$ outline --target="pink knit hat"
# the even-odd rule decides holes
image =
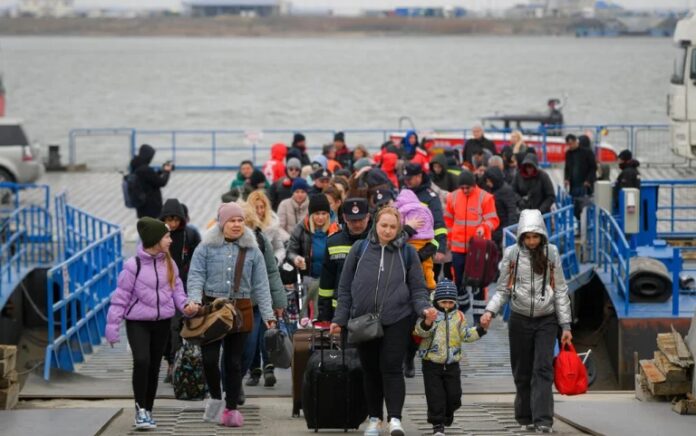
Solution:
[[[240,205],[234,202],[230,202],[228,203],[223,203],[219,206],[218,211],[218,226],[222,231],[226,222],[233,218],[244,218],[244,214],[243,210]]]

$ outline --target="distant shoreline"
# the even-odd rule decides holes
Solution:
[[[451,35],[539,35],[574,36],[573,20],[564,18],[532,19],[489,19],[473,18],[451,19],[387,17],[293,17],[285,16],[261,18],[247,18],[227,16],[212,18],[175,17],[129,18],[0,18],[0,36],[101,36],[146,37],[253,37],[334,35],[339,36],[375,36],[424,35],[444,36]]]

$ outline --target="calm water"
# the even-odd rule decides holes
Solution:
[[[547,97],[569,95],[565,113],[566,123],[666,123],[665,103],[672,60],[670,39],[586,39],[543,37],[423,37],[287,39],[223,39],[33,38],[0,38],[0,66],[8,93],[8,115],[23,118],[30,137],[41,142],[66,144],[69,129],[81,127],[194,128],[321,128],[396,127],[399,116],[409,115],[419,128],[470,126],[482,116],[500,112],[521,112],[544,109]],[[99,150],[121,154],[123,147],[106,144]]]

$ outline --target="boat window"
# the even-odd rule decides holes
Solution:
[[[28,141],[22,129],[19,125],[0,125],[0,146],[17,145],[28,145]]]
[[[676,49],[674,60],[674,70],[671,79],[672,84],[684,84],[684,70],[687,52],[686,47],[679,46]],[[693,72],[693,66],[692,69]]]

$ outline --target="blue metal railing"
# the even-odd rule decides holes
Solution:
[[[45,352],[44,379],[49,380],[51,368],[58,368],[72,372],[75,364],[84,361],[84,356],[92,351],[93,346],[99,345],[104,332],[111,293],[116,286],[117,278],[123,264],[121,231],[118,226],[104,221],[67,203],[65,193],[56,198],[56,209],[63,227],[62,234],[65,238],[65,259],[47,271],[47,289],[48,345]]]
[[[579,272],[579,265],[575,249],[575,224],[574,209],[572,204],[563,207],[553,212],[548,213],[543,216],[549,236],[549,243],[556,245],[558,248],[565,277],[569,280],[576,276]],[[517,235],[516,235],[518,223],[504,228],[503,233],[504,234],[503,245],[506,247],[517,243]]]
[[[657,204],[657,212],[658,236],[662,238],[688,238],[696,236],[696,180],[669,180],[646,180],[641,183],[642,187],[654,187],[659,189],[659,196]]]
[[[589,205],[586,218],[596,222],[596,228],[592,235],[593,255],[595,262],[605,273],[609,273],[611,283],[624,298],[623,314],[628,315],[630,310],[630,287],[629,283],[630,265],[630,259],[632,255],[632,251],[623,231],[614,218],[611,213],[594,205]]]
[[[0,308],[4,307],[18,283],[37,265],[47,264],[52,261],[53,257],[51,216],[48,210],[48,195],[49,189],[48,185],[19,184],[4,182],[0,184],[0,189],[12,195],[11,207],[2,208],[0,215]]]
[[[69,132],[70,165],[77,165],[77,142],[80,137],[126,137],[131,158],[135,155],[139,144],[148,143],[158,151],[158,160],[171,160],[179,169],[218,170],[237,170],[240,160],[249,159],[257,165],[266,160],[272,144],[276,142],[289,143],[294,132],[302,132],[308,137],[308,144],[322,144],[331,142],[334,132],[344,131],[352,144],[362,143],[375,150],[395,133],[403,134],[406,130],[397,128],[305,129],[260,129],[252,131],[237,128],[225,129],[176,129],[150,130],[126,128],[100,128],[96,129],[74,129]],[[605,125],[588,124],[586,125],[538,126],[532,129],[522,129],[526,135],[533,135],[541,144],[538,148],[540,165],[548,165],[549,146],[558,147],[556,143],[550,146],[548,140],[552,133],[589,133],[594,143],[607,142],[612,144],[616,152],[627,147],[639,156],[652,150],[663,149],[669,130],[667,125],[647,124]],[[463,141],[471,137],[471,128],[443,128],[418,131],[424,137],[432,137],[432,133],[446,133],[461,137]],[[504,141],[512,129],[489,128],[488,133],[502,133]],[[319,155],[322,146],[310,145],[308,150]]]

